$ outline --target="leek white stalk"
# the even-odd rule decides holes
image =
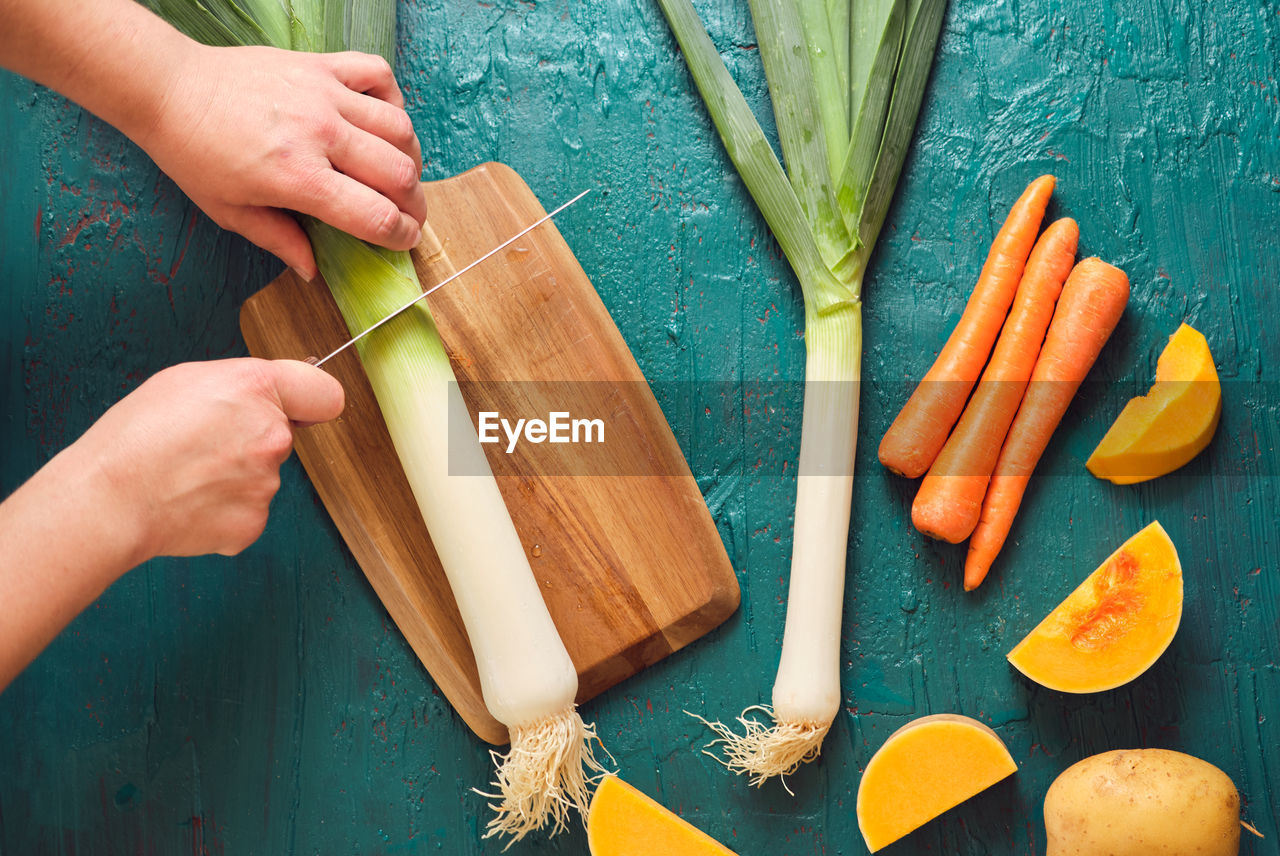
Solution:
[[[552,834],[564,828],[573,810],[586,814],[593,776],[604,771],[591,752],[598,738],[576,711],[577,673],[554,625],[461,398],[446,351],[427,307],[420,303],[362,339],[356,348],[454,595],[475,656],[486,708],[510,730],[511,748],[507,754],[492,753],[497,766],[491,805],[495,812],[485,837],[503,833],[515,839],[550,825]],[[395,28],[395,0],[146,0],[153,9],[198,41],[219,45],[256,44],[315,51],[359,50],[381,54],[391,62]],[[380,249],[310,218],[301,218],[321,271],[353,336],[422,292],[408,254]],[[466,422],[450,429],[450,418]]]
[[[753,0],[750,4],[786,167],[785,172],[688,0],[658,0],[729,155],[796,273],[806,306],[806,378],[791,569],[783,644],[771,705],[753,705],[737,718],[738,727],[702,720],[717,733],[723,763],[758,785],[816,758],[841,705],[839,654],[861,361],[861,290],[863,274],[889,206],[922,99],[945,8],[945,0]]]
[[[743,714],[760,711],[773,719],[770,725],[745,715],[738,718],[742,734],[719,722],[706,723],[717,733],[727,767],[750,775],[753,785],[791,772],[801,763],[815,759],[841,704],[839,661],[847,536],[850,518],[861,356],[861,308],[846,304],[823,316],[809,318],[806,324],[806,376],[802,435],[798,469],[794,537],[782,650],[770,706],[756,705]]]
[[[510,730],[510,753],[495,756],[498,768],[489,834],[505,833],[518,838],[549,823],[554,833],[565,826],[571,809],[587,810],[590,776],[603,770],[590,751],[596,732],[583,723],[573,704],[578,685],[576,671],[550,616],[460,394],[447,354],[428,309],[420,302],[355,344],[404,470],[454,594],[477,663],[485,707]],[[368,327],[421,291],[407,256],[379,250],[323,224],[308,219],[306,225],[322,272],[353,335]]]

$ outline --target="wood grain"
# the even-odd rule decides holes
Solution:
[[[553,224],[549,223],[428,298],[470,411],[545,418],[551,408],[603,419],[605,443],[589,445],[523,444],[512,454],[489,444],[488,456],[551,613],[579,673],[581,703],[708,632],[732,613],[740,599],[736,578],[700,491],[640,370],[585,273]],[[295,447],[322,500],[381,600],[446,697],[475,733],[493,744],[506,742],[506,730],[483,707],[476,666],[453,598],[353,349],[326,364],[348,392],[345,413],[336,422],[299,431]],[[492,162],[450,179],[425,184],[431,219],[413,256],[424,288],[440,281],[546,212],[514,170]],[[244,303],[240,325],[252,354],[288,359],[327,352],[349,335],[323,283],[306,283],[288,272]]]

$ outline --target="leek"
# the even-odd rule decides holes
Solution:
[[[595,730],[583,722],[576,709],[577,673],[547,610],[527,558],[467,414],[446,351],[428,308],[421,302],[362,339],[355,346],[451,587],[476,658],[486,708],[510,730],[511,750],[505,756],[493,752],[497,770],[486,837],[503,833],[516,839],[549,825],[553,834],[564,828],[571,810],[586,813],[593,775],[604,771],[592,755]],[[395,0],[146,0],[153,9],[196,40],[217,45],[259,44],[316,51],[361,50],[391,58],[395,29]],[[319,268],[353,336],[422,292],[409,253],[380,249],[309,217],[302,217]],[[450,418],[467,421],[450,431]]]
[[[725,765],[759,785],[774,775],[786,775],[816,757],[840,706],[839,655],[862,349],[861,298],[864,274],[890,203],[913,132],[942,25],[947,0],[752,0],[750,6],[772,103],[785,170],[715,48],[690,0],[658,0],[729,156],[795,272],[805,303],[806,379],[788,601],[780,662],[770,705],[752,705],[737,718],[739,729],[711,721]]]

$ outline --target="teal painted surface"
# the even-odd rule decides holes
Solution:
[[[990,723],[1011,747],[1020,773],[884,853],[1044,853],[1041,800],[1053,777],[1076,759],[1106,749],[1147,745],[1185,750],[1219,765],[1234,779],[1265,842],[1246,839],[1242,853],[1280,853],[1280,527],[1276,526],[1280,254],[1273,243],[1280,216],[1280,15],[1274,3],[952,2],[916,142],[867,285],[865,387],[849,561],[843,684],[846,703],[817,765],[756,792],[696,751],[708,737],[681,709],[720,719],[767,698],[780,642],[794,482],[777,474],[798,450],[799,387],[765,387],[749,418],[719,419],[720,387],[680,388],[687,380],[797,381],[803,374],[802,316],[794,281],[722,153],[656,7],[646,1],[600,3],[415,0],[401,8],[399,71],[427,156],[426,178],[445,177],[492,158],[512,164],[548,204],[590,185],[604,189],[565,214],[560,226],[661,397],[741,578],[743,608],[719,631],[591,703],[587,709],[627,778],[744,854],[864,854],[853,813],[859,771],[890,731],[919,714],[960,711]],[[499,853],[496,842],[478,842],[489,757],[439,696],[352,561],[294,460],[288,463],[267,534],[241,557],[156,561],[123,578],[0,697],[0,853]],[[54,94],[3,75],[0,101],[0,490],[9,491],[141,379],[171,362],[241,355],[237,306],[281,266],[213,225],[128,141]],[[976,595],[959,591],[962,549],[931,543],[909,529],[910,484],[886,475],[873,460],[879,437],[957,318],[999,219],[1028,179],[1048,170],[1061,181],[1050,213],[1079,219],[1083,251],[1122,265],[1134,281],[1132,305],[1092,375],[1092,384],[1061,426],[993,577]],[[1167,526],[1184,558],[1187,604],[1173,647],[1139,680],[1113,692],[1075,698],[1037,688],[1014,674],[1002,655],[1119,542],[1153,518]],[[1080,466],[1127,394],[1147,384],[1166,336],[1184,319],[1207,333],[1227,392],[1222,425],[1209,452],[1181,474],[1127,489],[1093,481]],[[768,103],[745,3],[700,2],[723,55],[757,109]],[[579,831],[512,847],[510,853],[585,853]]]

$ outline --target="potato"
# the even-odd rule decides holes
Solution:
[[[1230,778],[1212,764],[1182,753],[1162,749],[1114,750],[1086,758],[1067,769],[1054,781],[1045,798],[1044,813],[1048,839],[1047,856],[1233,856],[1240,850],[1239,796]]]

